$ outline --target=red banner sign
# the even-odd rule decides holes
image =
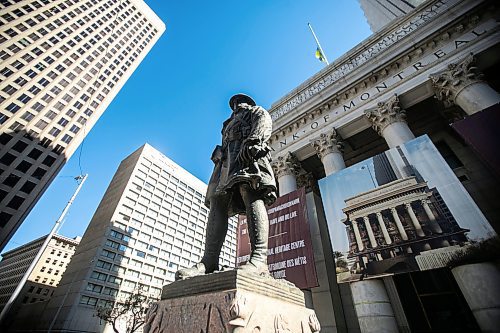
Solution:
[[[307,215],[305,189],[303,188],[279,197],[274,204],[268,208],[268,214],[270,226],[269,231],[268,258],[269,271],[274,278],[279,279],[283,278],[293,283],[300,289],[306,289],[318,286],[311,239]],[[239,216],[238,237],[237,266],[243,265],[249,260],[250,254],[250,243],[245,216]]]

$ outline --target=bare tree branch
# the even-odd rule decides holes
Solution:
[[[133,333],[143,326],[145,321],[145,310],[149,305],[147,296],[142,294],[141,290],[136,290],[126,298],[118,301],[111,307],[105,306],[101,306],[97,307],[97,317],[112,325],[114,332],[119,333],[119,323],[123,321],[126,325],[126,333]]]

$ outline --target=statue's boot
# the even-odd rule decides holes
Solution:
[[[199,262],[201,263],[198,263],[192,267],[178,270],[175,274],[175,280],[183,280],[192,277],[206,274],[207,270],[206,266],[203,262]]]
[[[176,272],[175,279],[178,280],[183,280],[192,277],[212,273],[218,269],[219,256],[228,228],[228,221],[227,204],[221,199],[222,201],[211,200],[210,205],[211,209],[209,215],[206,231],[206,238],[204,255],[201,261],[192,267],[183,269]]]
[[[259,202],[254,202],[247,211],[247,221],[248,229],[251,245],[251,253],[249,261],[244,265],[240,267],[241,270],[254,272],[258,274],[269,274],[267,262],[268,239],[269,229],[269,222],[267,216],[267,211],[262,200],[257,201]]]

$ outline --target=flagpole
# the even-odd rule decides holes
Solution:
[[[313,29],[309,22],[308,25],[308,26],[315,40],[320,51],[324,57],[327,65],[329,65],[329,62],[324,51],[323,50],[316,35],[313,30]]]

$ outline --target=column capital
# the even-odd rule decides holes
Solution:
[[[384,102],[379,102],[376,108],[365,110],[364,114],[368,119],[372,125],[372,128],[381,136],[384,129],[389,125],[393,123],[400,122],[406,123],[406,111],[401,108],[398,96],[396,94],[388,100]]]
[[[274,162],[272,163],[272,167],[275,174],[277,178],[287,175],[292,175],[297,176],[299,172],[301,167],[300,163],[296,157],[291,152],[287,152],[284,156],[278,156]]]
[[[456,63],[450,63],[446,69],[440,72],[434,73],[429,76],[433,89],[434,89],[436,98],[444,103],[446,108],[456,104],[455,100],[460,91],[472,84],[482,82],[482,74],[477,71],[477,67],[474,66],[475,62],[475,58],[471,52],[467,57]]]
[[[315,139],[311,140],[311,144],[315,150],[318,156],[321,160],[325,155],[332,153],[343,153],[343,143],[340,136],[334,127],[331,130],[325,133],[320,134],[320,136]]]
[[[296,181],[297,179],[297,188],[305,187],[306,192],[315,191],[317,190],[317,187],[316,182],[314,176],[311,172],[307,173],[301,173],[297,176]]]

